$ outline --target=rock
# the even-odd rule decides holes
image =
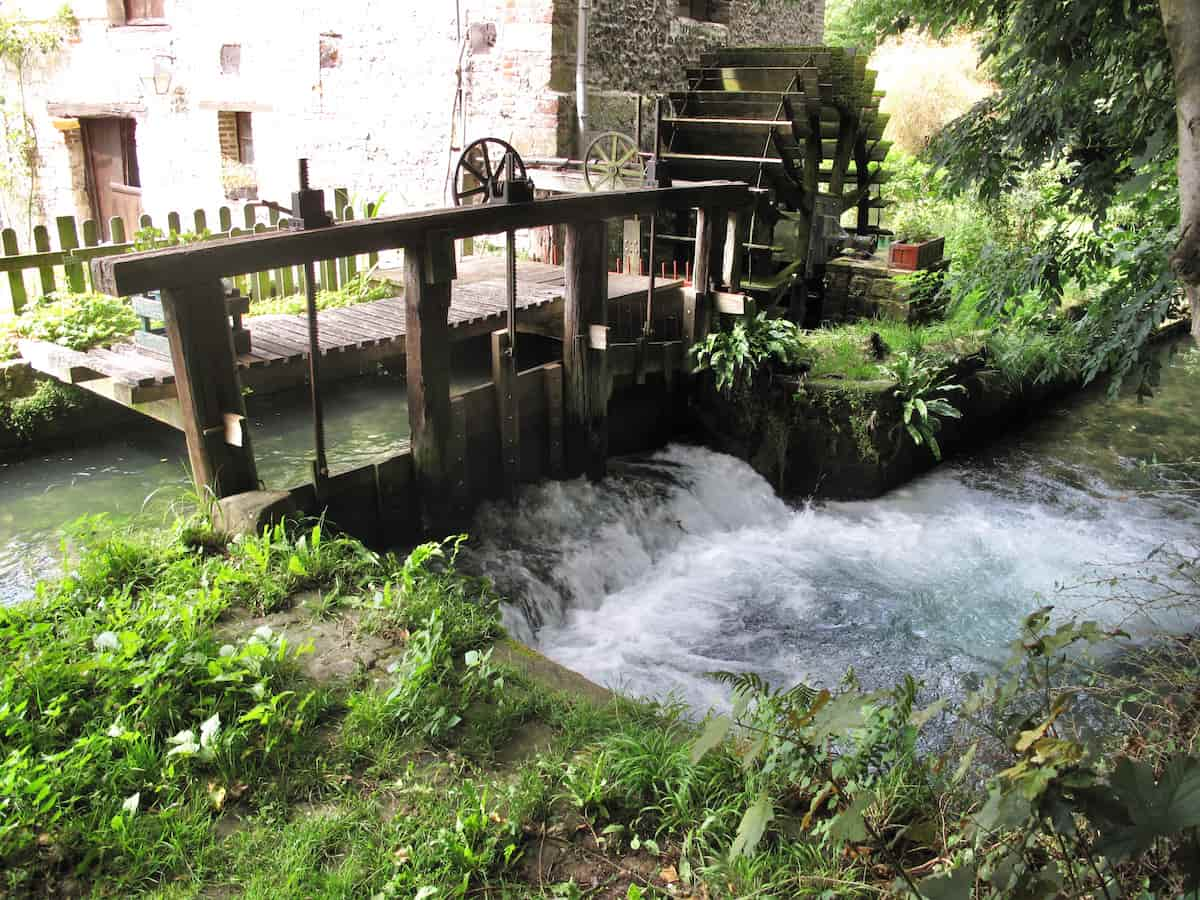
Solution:
[[[251,491],[222,498],[213,510],[213,525],[216,530],[228,536],[243,534],[261,534],[264,527],[275,524],[285,518],[298,516],[301,512],[291,494],[286,491]]]
[[[0,362],[0,400],[9,400],[28,396],[34,392],[36,383],[36,376],[30,364],[23,360],[15,359]]]

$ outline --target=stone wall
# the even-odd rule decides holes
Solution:
[[[706,49],[732,45],[803,45],[820,43],[823,37],[825,0],[708,0],[706,21],[679,15],[680,4],[675,0],[590,0],[588,67],[590,134],[610,130],[635,133],[636,95],[648,96],[685,87],[685,71]],[[556,21],[562,23],[562,41],[556,48],[555,86],[572,95],[570,113],[573,117],[574,73],[578,0],[557,0]],[[643,146],[649,149],[653,126],[653,104],[643,103]]]

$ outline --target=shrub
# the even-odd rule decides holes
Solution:
[[[765,311],[751,318],[743,316],[730,330],[713,332],[705,340],[691,349],[696,371],[711,370],[715,373],[717,389],[728,392],[734,388],[747,385],[764,364],[776,363],[784,369],[798,367],[804,360],[805,348],[798,325],[783,319],[771,319]]]
[[[132,334],[138,328],[139,320],[128,303],[120,299],[97,293],[74,294],[55,292],[43,297],[25,309],[13,324],[12,330],[19,337],[53,342],[77,351],[84,351],[93,347],[110,344],[119,338]]]

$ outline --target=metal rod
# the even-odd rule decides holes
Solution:
[[[314,440],[315,454],[314,477],[317,484],[328,478],[329,472],[326,453],[323,406],[320,389],[319,366],[320,349],[317,310],[317,297],[314,262],[307,260],[303,266],[306,289],[306,303],[309,349],[309,380],[314,429]],[[308,159],[300,159],[299,164],[299,178],[301,191],[309,190]]]
[[[651,216],[649,231],[649,258],[648,262],[649,278],[647,293],[645,322],[643,332],[647,338],[651,337],[653,332],[652,322],[654,293],[655,293],[655,273],[654,268],[656,233],[656,216]]]
[[[509,353],[515,357],[516,341],[516,317],[517,285],[516,264],[515,231],[510,229],[506,231],[506,287],[509,342]],[[515,176],[515,165],[514,154],[510,153],[506,155],[506,170],[505,175],[507,184],[511,185]]]

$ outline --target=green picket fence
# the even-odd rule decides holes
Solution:
[[[91,219],[78,223],[73,215],[57,217],[52,231],[57,237],[58,249],[52,249],[51,230],[45,224],[34,227],[32,252],[21,250],[16,232],[10,228],[0,231],[0,285],[0,313],[19,313],[31,300],[60,289],[79,293],[92,289],[89,262],[93,258],[134,251],[134,234],[120,216],[110,219],[110,241],[101,242],[99,225]],[[224,205],[218,209],[214,230],[204,209],[197,209],[191,214],[190,230],[197,236],[212,228],[208,240],[288,228],[288,219],[275,210],[267,210],[268,222],[258,221],[256,208],[245,207],[242,226],[234,228],[232,211]],[[262,272],[247,273],[235,279],[241,292],[253,300],[296,294],[303,291],[303,275],[300,267],[286,267]],[[377,262],[377,253],[364,257],[348,257],[320,262],[316,269],[319,290],[334,290]],[[334,190],[334,221],[349,221],[355,217],[346,189]],[[166,235],[184,235],[183,218],[178,212],[169,212],[162,233]],[[141,215],[136,229],[156,228],[156,224],[149,215]],[[369,203],[362,213],[370,218],[378,211]],[[174,242],[168,239],[158,241],[156,246],[166,246]]]

